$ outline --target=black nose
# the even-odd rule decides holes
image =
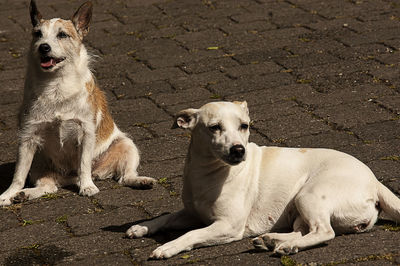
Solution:
[[[233,158],[239,159],[243,158],[243,157],[245,153],[245,147],[242,145],[235,145],[230,148],[230,156],[235,157]]]
[[[51,49],[50,45],[46,44],[48,43],[44,43],[39,46],[39,51],[41,54],[45,54],[51,51]]]

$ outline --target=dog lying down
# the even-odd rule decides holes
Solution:
[[[199,228],[188,232],[182,236],[157,248],[152,252],[151,257],[157,259],[168,258],[182,252],[198,247],[223,244],[249,237],[259,236],[252,240],[257,249],[271,250],[279,254],[291,254],[316,245],[334,238],[335,234],[358,233],[371,229],[376,221],[380,210],[394,221],[400,222],[400,200],[387,188],[381,184],[367,166],[352,156],[338,151],[327,149],[306,149],[257,146],[253,143],[248,143],[250,118],[246,102],[211,102],[198,109],[186,109],[177,114],[174,126],[191,130],[192,136],[184,170],[183,194],[182,196],[184,207],[181,211],[156,218],[131,227],[126,233],[129,238],[138,238],[156,233],[161,230]]]
[[[104,93],[99,89],[89,68],[90,57],[82,41],[88,32],[92,13],[92,2],[85,2],[68,21],[57,18],[45,20],[37,9],[36,3],[32,0],[30,6],[30,14],[33,27],[31,47],[28,56],[28,68],[25,83],[24,98],[19,117],[19,148],[15,174],[11,185],[0,197],[0,205],[8,205],[13,202],[37,198],[47,193],[55,193],[59,186],[78,185],[80,195],[91,196],[100,191],[92,181],[92,176],[101,179],[115,177],[120,184],[142,188],[149,188],[156,182],[153,178],[138,176],[136,169],[139,163],[139,153],[134,143],[118,129],[110,114]],[[35,187],[23,189],[30,167],[32,172],[30,178]]]

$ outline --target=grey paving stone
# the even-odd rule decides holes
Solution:
[[[52,199],[39,199],[32,201],[21,207],[20,212],[21,217],[25,220],[38,221],[52,221],[54,222],[61,217],[65,217],[67,218],[70,216],[76,215],[80,213],[86,213],[91,212],[95,209],[95,205],[91,203],[90,199],[86,197],[80,197],[76,195],[72,197],[63,197],[61,192],[56,195],[60,198]]]
[[[156,70],[145,70],[141,72],[139,72],[133,75],[128,74],[128,75],[133,82],[138,83],[144,83],[163,80],[173,80],[179,78],[185,77],[185,73],[178,68],[174,67],[169,67],[171,68],[164,68]]]
[[[45,243],[49,243],[62,240],[68,238],[68,234],[63,227],[55,222],[37,222],[30,225],[11,228],[2,232],[2,238],[1,243],[0,252],[10,251],[23,248],[26,249],[30,249],[35,248],[36,245],[42,245]]]
[[[290,138],[298,137],[311,134],[317,134],[329,130],[329,126],[325,124],[325,123],[322,119],[314,118],[308,113],[295,113],[275,120],[271,120],[262,122],[262,123],[255,121],[254,126],[277,143],[283,142]]]
[[[207,72],[211,70],[217,70],[225,72],[226,71],[231,67],[237,66],[240,65],[229,56],[225,56],[214,59],[205,59],[198,61],[183,64],[182,69],[187,73],[191,73],[189,74],[196,73],[194,74]]]
[[[282,73],[276,73],[268,74],[260,76],[248,75],[247,77],[243,76],[237,79],[231,80],[228,82],[213,84],[210,85],[209,88],[218,95],[223,96],[228,96],[234,94],[244,93],[249,91],[265,89],[281,86],[287,85],[295,83],[295,80],[290,74],[281,72]]]
[[[389,121],[382,121],[361,126],[352,129],[354,132],[366,141],[374,142],[374,143],[378,142],[382,142],[391,141],[399,138],[400,133],[399,126],[399,120],[391,120]]]
[[[4,209],[2,210],[0,210],[1,220],[0,228],[0,232],[2,232],[11,228],[21,226],[21,220],[20,222],[16,214],[10,210],[8,211]]]
[[[214,71],[207,72],[196,74],[195,74],[169,81],[171,84],[176,90],[180,90],[191,89],[194,87],[206,87],[210,85],[218,84],[226,82],[231,80],[226,76],[226,75],[218,70],[214,70]]]
[[[127,207],[121,207],[111,210],[106,210],[98,209],[93,212],[94,213],[78,215],[69,218],[66,222],[73,235],[77,237],[82,236],[93,234],[97,234],[103,231],[106,232],[107,228],[112,228],[120,226],[124,224],[128,224],[132,223],[132,217],[142,219],[151,218],[144,211],[137,208]],[[124,204],[129,204],[126,200]],[[100,197],[99,202],[103,201]],[[128,227],[124,230],[126,230],[130,227]]]
[[[130,257],[125,254],[121,253],[116,253],[108,254],[106,251],[105,254],[93,255],[86,256],[75,258],[74,257],[70,258],[67,258],[63,261],[56,264],[58,265],[129,265],[133,263],[133,261]]]
[[[349,132],[339,132],[331,130],[329,131],[323,132],[316,134],[304,136],[297,138],[292,138],[286,141],[286,145],[293,147],[300,147],[307,148],[305,147],[321,148],[340,149],[340,147],[351,145],[355,145],[362,142],[353,135],[355,134],[349,134]]]
[[[171,118],[163,111],[159,108],[151,101],[147,99],[143,98],[138,99],[131,99],[124,101],[123,99],[124,104],[114,105],[111,111],[112,115],[117,118],[115,118],[116,122],[122,129],[130,125],[143,124],[162,121],[166,120]],[[149,113],[149,111],[152,111],[157,109],[157,113],[153,112]],[[140,112],[137,110],[141,110]]]
[[[374,123],[380,121],[390,120],[395,117],[383,109],[376,105],[371,102],[365,101],[367,102],[356,102],[349,104],[345,104],[341,105],[336,108],[332,107],[321,108],[314,111],[314,113],[332,123],[334,123],[341,127],[346,128],[351,128],[365,124],[369,124]]]

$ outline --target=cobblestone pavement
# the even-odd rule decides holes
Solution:
[[[115,265],[143,264],[147,265],[200,264],[278,265],[282,263],[316,263],[380,265],[400,264],[400,233],[395,225],[381,220],[370,233],[340,236],[324,245],[290,257],[277,258],[268,253],[255,253],[249,239],[225,245],[194,250],[165,261],[148,261],[147,257],[158,245],[176,237],[179,233],[168,232],[149,238],[134,240],[124,238],[124,231],[135,222],[177,210],[182,206],[180,199],[184,159],[189,141],[187,132],[171,129],[173,113],[188,107],[198,107],[207,102],[217,100],[248,100],[252,120],[251,139],[258,144],[299,147],[328,147],[350,153],[369,165],[380,180],[395,192],[400,193],[400,74],[400,5],[398,1],[372,0],[324,0],[122,0],[116,1],[95,0],[93,22],[85,43],[98,58],[94,66],[101,88],[106,91],[112,113],[119,127],[130,134],[142,152],[140,174],[156,177],[160,182],[151,190],[137,190],[119,186],[113,181],[96,182],[102,192],[90,198],[78,196],[76,189],[65,189],[41,199],[0,209],[0,264],[5,265]],[[0,0],[0,150],[0,191],[5,191],[12,177],[17,147],[16,113],[21,102],[27,50],[30,39],[30,23],[27,0]],[[45,18],[70,17],[82,1],[72,0],[37,0],[38,6]]]

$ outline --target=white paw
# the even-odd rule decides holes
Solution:
[[[274,250],[275,246],[277,245],[277,241],[271,237],[267,234],[263,234],[265,235],[261,235],[253,240],[253,244],[255,248],[259,249],[268,250]]]
[[[148,228],[145,226],[137,225],[133,225],[133,226],[129,228],[126,232],[126,236],[130,238],[140,238],[148,234]]]
[[[173,242],[169,242],[161,246],[156,249],[151,253],[150,258],[155,259],[166,259],[171,257],[177,254],[182,250],[177,248],[177,247]]]
[[[156,182],[156,181],[154,178],[142,176],[136,176],[132,177],[124,176],[126,177],[121,177],[118,182],[122,185],[126,186],[130,186],[136,188],[145,189],[149,189],[153,187]]]
[[[151,189],[157,181],[153,178],[149,177],[139,177],[140,179],[139,183],[138,188],[145,189]]]
[[[90,185],[92,186],[81,187],[79,193],[80,195],[85,196],[92,196],[98,193],[99,191],[99,189],[94,185]]]
[[[23,191],[21,191],[15,195],[12,199],[12,202],[15,203],[21,203],[29,200],[29,194]]]
[[[274,253],[276,253],[282,255],[288,255],[298,253],[298,247],[296,246],[294,246],[287,242],[284,242],[280,244],[274,249]]]
[[[263,250],[267,251],[269,250],[261,236],[259,237],[255,237],[257,238],[252,239],[252,243],[255,248],[259,250]]]
[[[12,204],[10,197],[0,197],[0,206],[7,206]]]

